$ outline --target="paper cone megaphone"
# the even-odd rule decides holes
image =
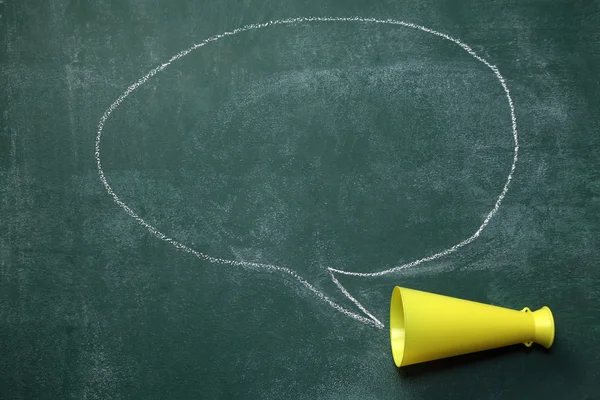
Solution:
[[[395,286],[391,299],[390,318],[390,330],[391,344],[394,362],[398,367],[469,353],[522,343],[529,347],[534,342],[548,348],[552,345],[554,338],[554,321],[550,309],[545,306],[532,313],[527,307],[520,311],[414,290]]]

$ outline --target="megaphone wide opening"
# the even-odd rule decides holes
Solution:
[[[396,366],[400,367],[403,361],[405,346],[405,324],[404,307],[402,299],[401,287],[395,287],[392,294],[390,309],[390,335],[393,358]]]

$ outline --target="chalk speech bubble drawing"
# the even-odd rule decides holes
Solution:
[[[95,157],[100,180],[108,193],[124,211],[157,238],[172,245],[176,248],[204,260],[218,265],[242,267],[249,269],[287,274],[307,289],[320,300],[345,315],[359,322],[382,329],[385,325],[349,293],[336,277],[336,274],[363,277],[374,277],[392,274],[451,254],[477,239],[498,211],[507,193],[515,171],[519,150],[517,124],[514,106],[507,84],[497,67],[491,64],[463,42],[450,36],[422,26],[398,20],[355,17],[299,17],[248,25],[210,37],[175,55],[149,72],[127,88],[125,92],[114,101],[105,112],[98,123],[95,141]],[[174,62],[210,43],[243,32],[277,26],[282,26],[303,23],[317,23],[319,22],[377,24],[392,25],[418,30],[452,42],[491,70],[503,88],[510,112],[514,150],[510,171],[492,209],[488,212],[476,231],[469,237],[444,250],[410,262],[376,272],[355,272],[327,267],[330,279],[338,288],[358,309],[360,313],[350,310],[331,299],[297,272],[290,268],[271,264],[224,259],[205,254],[182,243],[162,232],[147,222],[129,206],[123,202],[108,182],[101,161],[101,141],[105,124],[115,110],[135,91],[156,75],[166,69]]]

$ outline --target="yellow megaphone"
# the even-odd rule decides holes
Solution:
[[[393,358],[397,367],[521,343],[529,347],[534,342],[548,348],[553,344],[555,332],[553,316],[550,309],[545,306],[532,313],[528,307],[520,311],[399,287],[395,287],[392,294],[390,312],[390,333]]]

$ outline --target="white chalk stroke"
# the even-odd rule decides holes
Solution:
[[[517,124],[513,100],[505,80],[496,67],[480,56],[470,47],[458,39],[420,25],[398,20],[355,17],[302,17],[298,18],[283,19],[248,25],[210,37],[175,55],[149,72],[127,88],[125,92],[114,101],[105,112],[98,123],[95,144],[95,157],[100,180],[108,193],[123,210],[156,237],[172,245],[176,248],[209,262],[220,265],[238,267],[287,274],[296,280],[318,299],[341,313],[362,323],[382,329],[385,325],[364,307],[361,303],[348,292],[335,276],[337,274],[365,277],[374,277],[390,274],[441,258],[456,251],[477,239],[498,211],[507,193],[516,168],[519,148]],[[115,110],[136,90],[176,61],[212,42],[243,32],[277,26],[297,24],[302,23],[353,23],[394,25],[422,31],[449,41],[453,43],[490,69],[498,80],[504,91],[509,105],[514,145],[514,154],[509,174],[492,210],[488,212],[478,229],[472,235],[447,249],[407,263],[376,272],[368,273],[347,271],[328,268],[330,278],[339,289],[357,308],[356,312],[338,304],[295,271],[286,267],[269,264],[222,259],[208,255],[192,248],[161,232],[147,222],[120,199],[109,184],[102,166],[101,157],[101,141],[105,124]]]

